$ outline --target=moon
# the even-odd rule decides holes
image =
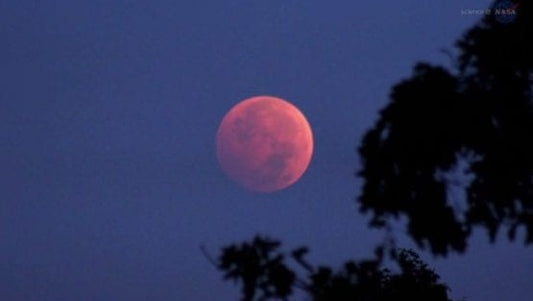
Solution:
[[[217,157],[221,167],[228,177],[250,190],[261,192],[274,192],[288,187],[295,183],[304,174],[310,163],[313,151],[313,137],[310,125],[300,110],[290,103],[280,98],[269,96],[256,96],[244,100],[235,105],[224,117],[221,122],[216,135],[216,145]]]

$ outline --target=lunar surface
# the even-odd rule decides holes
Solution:
[[[244,100],[233,107],[224,117],[219,127],[216,137],[216,147],[218,160],[223,171],[232,179],[250,190],[264,192],[271,192],[283,189],[293,184],[301,177],[308,167],[313,153],[313,138],[311,128],[304,115],[292,104],[282,99],[269,96],[258,96]]]

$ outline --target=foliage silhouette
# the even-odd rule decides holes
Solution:
[[[404,250],[398,251],[397,260],[399,268],[399,273],[393,273],[389,270],[380,268],[381,260],[377,259],[357,262],[348,261],[340,270],[335,272],[327,267],[314,267],[305,260],[306,248],[300,248],[291,252],[291,259],[303,272],[304,276],[299,276],[290,269],[286,261],[287,255],[279,251],[280,243],[267,238],[257,237],[252,241],[226,247],[219,259],[218,268],[224,272],[225,278],[242,282],[242,301],[287,300],[292,294],[295,288],[299,288],[309,295],[313,301],[359,301],[371,300],[376,301],[410,300],[415,301],[449,301],[447,294],[447,287],[438,281],[440,277],[423,263],[413,251]]]
[[[468,238],[476,226],[487,229],[490,237],[494,242],[500,228],[507,226],[509,240],[515,239],[517,229],[521,226],[525,228],[527,244],[533,242],[533,118],[532,81],[533,77],[533,19],[530,2],[523,1],[518,8],[516,21],[503,25],[493,16],[487,16],[456,43],[459,50],[454,73],[441,67],[420,63],[415,66],[413,76],[393,87],[390,104],[381,111],[379,120],[364,138],[359,150],[364,166],[358,175],[364,179],[363,190],[358,200],[362,212],[372,212],[371,225],[375,227],[390,227],[392,221],[402,215],[408,217],[408,233],[422,247],[429,247],[434,254],[446,254],[451,250],[462,252],[466,249]]]

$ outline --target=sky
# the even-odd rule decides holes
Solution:
[[[125,1],[31,0],[25,1],[0,1],[0,271],[0,300],[237,300],[240,287],[226,281],[202,254],[201,245],[215,257],[223,246],[263,234],[283,241],[287,249],[305,244],[311,248],[310,261],[337,266],[348,259],[367,258],[384,233],[367,228],[368,216],[360,215],[355,201],[362,182],[353,175],[361,166],[356,150],[362,137],[377,118],[379,110],[386,105],[391,86],[410,75],[414,63],[424,61],[450,66],[451,62],[441,49],[453,50],[453,42],[480,17],[461,14],[462,9],[485,9],[491,1],[318,1],[275,0]],[[290,188],[270,194],[250,192],[228,179],[218,165],[215,152],[215,132],[225,113],[237,102],[257,94],[281,97],[296,105],[306,116],[313,129],[315,147],[311,164],[302,178]],[[508,300],[527,301],[533,293],[533,279],[526,263],[533,262],[533,253],[519,242],[490,244],[481,230],[473,238],[467,253],[442,259],[420,252],[451,288],[450,296],[476,301]],[[400,230],[396,232],[405,247],[415,246]]]

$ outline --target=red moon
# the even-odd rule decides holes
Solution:
[[[242,101],[233,107],[224,117],[218,129],[216,137],[216,144],[217,156],[222,169],[230,178],[251,190],[262,192],[272,192],[286,188],[296,182],[306,170],[311,160],[313,149],[313,138],[311,128],[304,115],[292,104],[282,99],[270,96],[257,96]]]

